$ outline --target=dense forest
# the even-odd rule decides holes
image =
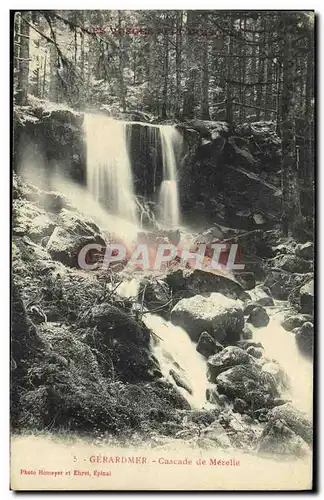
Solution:
[[[139,110],[163,119],[182,120],[196,118],[234,122],[269,120],[276,124],[276,130],[282,140],[284,164],[282,171],[283,201],[283,228],[288,231],[289,220],[312,214],[314,179],[314,14],[310,12],[244,11],[230,12],[208,11],[46,11],[16,12],[14,19],[14,94],[16,104],[26,105],[28,93],[38,98],[67,104],[77,110],[106,109],[113,112]]]
[[[122,10],[41,10],[14,12],[11,17],[13,110],[11,422],[14,433],[73,434],[91,437],[95,444],[148,444],[151,448],[180,443],[193,449],[277,455],[279,461],[312,456],[312,362],[314,345],[315,95],[315,17],[312,11]],[[146,254],[148,266],[137,262]]]

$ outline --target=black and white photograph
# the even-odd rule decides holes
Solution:
[[[189,491],[312,491],[313,485],[314,359],[317,353],[314,332],[315,162],[316,18],[314,10],[244,10],[238,10],[11,10],[10,15],[11,73],[11,210],[10,469],[12,490]]]

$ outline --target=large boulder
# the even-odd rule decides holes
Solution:
[[[208,438],[214,442],[214,446],[221,447],[219,448],[225,449],[231,447],[231,442],[224,428],[216,419],[214,422],[207,427],[203,429],[201,433],[202,437]]]
[[[207,364],[208,368],[208,376],[210,380],[215,383],[217,376],[221,373],[234,366],[239,365],[253,364],[255,360],[247,352],[242,349],[238,347],[233,346],[229,346],[224,349],[218,353],[208,358]]]
[[[295,252],[297,256],[302,258],[306,260],[312,260],[314,257],[314,246],[313,242],[305,242],[307,243],[297,245]]]
[[[307,315],[299,314],[293,314],[293,315],[286,317],[282,323],[282,327],[287,331],[292,331],[296,328],[297,328],[301,327],[304,323],[310,320],[311,320],[311,316]]]
[[[301,310],[303,313],[307,313],[311,314],[313,313],[314,305],[314,282],[315,281],[311,280],[309,282],[304,285],[300,288],[300,302]]]
[[[96,225],[91,220],[85,219],[81,216],[67,210],[63,209],[60,215],[60,225],[55,228],[47,243],[46,248],[53,259],[57,260],[70,267],[78,267],[78,257],[80,250],[88,244],[96,243],[104,247],[105,245],[105,238]]]
[[[242,365],[237,365],[223,372],[216,377],[216,382],[219,392],[224,394],[233,399],[238,398],[242,399],[255,409],[272,406],[273,399],[280,396],[277,387],[277,386],[273,378],[267,378],[259,365],[253,360],[255,362]]]
[[[251,339],[244,339],[237,342],[237,346],[244,350],[246,350],[250,347],[260,348],[263,349],[263,346],[261,342],[255,341]]]
[[[189,298],[180,300],[172,310],[171,315],[171,320],[173,324],[181,326],[186,330],[192,340],[197,342],[202,331],[206,331],[217,341],[222,342],[225,340],[229,342],[239,340],[240,334],[244,326],[244,318],[242,309],[237,302],[218,293],[212,293],[207,297],[199,295]]]
[[[261,358],[260,362],[262,377],[270,383],[277,387],[282,391],[286,392],[290,385],[289,379],[286,373],[280,364],[274,360],[270,360],[266,358]]]
[[[109,303],[102,303],[92,308],[89,315],[85,320],[86,326],[96,327],[96,329],[104,335],[103,339],[115,338],[148,346],[151,335],[144,323],[138,321],[130,313],[119,308]]]
[[[274,455],[277,457],[286,457],[291,459],[292,456],[301,457],[308,455],[311,451],[309,445],[285,423],[278,419],[273,422],[268,422],[263,430],[257,450],[259,454],[265,454]]]
[[[199,338],[196,348],[197,352],[198,352],[207,358],[215,354],[223,349],[224,347],[218,342],[207,332],[202,332],[202,333]]]
[[[272,299],[270,289],[268,288],[264,285],[258,285],[249,291],[249,295],[250,295],[252,301],[259,303],[261,304],[259,305],[273,305],[273,302],[268,304],[266,303],[262,304],[262,299]]]
[[[253,325],[255,327],[263,327],[267,326],[270,320],[268,315],[265,309],[261,306],[257,306],[252,309],[250,313],[249,317],[247,321]]]
[[[303,284],[307,278],[312,279],[312,273],[306,274],[290,273],[285,271],[277,270],[271,270],[267,275],[264,284],[265,286],[269,287],[269,288],[274,299],[281,300],[287,300],[289,295],[295,290]]]
[[[249,291],[255,288],[256,284],[255,276],[253,272],[234,272],[234,276],[236,280],[244,289]]]
[[[311,446],[313,441],[313,428],[312,423],[306,415],[302,412],[289,403],[273,408],[269,414],[269,421],[274,422],[279,420],[283,422],[298,435],[309,445]]]
[[[201,294],[217,292],[229,298],[245,300],[250,296],[246,293],[241,285],[233,279],[206,271],[197,269],[193,271],[179,269],[179,270],[171,272],[166,276],[166,281],[172,290],[175,296],[174,299],[179,300],[183,297],[191,297],[198,294]]]
[[[26,148],[34,145],[35,158],[42,151],[42,159],[46,164],[46,169],[37,167],[39,162],[34,162],[33,167],[38,175],[38,181],[43,183],[47,189],[52,189],[52,174],[56,174],[58,169],[66,176],[71,177],[79,183],[85,182],[86,169],[85,146],[83,125],[84,113],[80,113],[65,106],[64,109],[48,101],[38,99],[32,96],[28,96],[28,105],[24,109],[24,119],[27,115],[31,118],[27,120],[18,118],[14,120],[15,134],[15,163],[19,169],[23,161]]]
[[[85,341],[100,352],[104,360],[111,361],[103,364],[104,373],[110,373],[111,368],[117,376],[125,382],[140,381],[148,381],[153,380],[162,376],[159,364],[157,360],[153,355],[150,349],[150,332],[143,322],[139,321],[128,311],[124,311],[113,305],[108,303],[102,303],[92,308],[89,314],[84,320],[84,325],[90,330],[85,337]],[[102,363],[101,357],[98,362]]]
[[[308,357],[311,357],[313,353],[314,343],[314,325],[310,322],[305,322],[301,327],[296,330],[295,336],[296,342],[299,349],[302,354]]]

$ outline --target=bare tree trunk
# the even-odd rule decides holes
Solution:
[[[180,116],[181,96],[181,68],[182,46],[182,35],[183,15],[182,11],[178,11],[176,15],[176,94],[175,115],[177,118]]]
[[[54,102],[58,102],[59,96],[59,88],[58,73],[57,75],[58,69],[58,57],[57,50],[55,46],[56,45],[51,44],[49,48],[50,54],[50,81],[49,96],[50,100]]]
[[[307,38],[307,50],[306,77],[305,94],[304,117],[304,121],[306,129],[305,132],[305,148],[306,156],[305,154],[306,162],[307,172],[305,172],[305,177],[313,181],[314,153],[312,145],[313,127],[314,122],[312,101],[313,89],[314,67],[313,69],[314,47],[314,43],[311,31]]]
[[[164,67],[163,86],[162,103],[161,112],[161,116],[163,119],[167,118],[167,114],[168,92],[168,83],[169,61],[169,40],[168,29],[164,36]],[[168,14],[166,17],[166,23],[168,23]]]
[[[200,111],[201,119],[210,120],[209,105],[209,69],[208,65],[209,63],[208,58],[208,54],[209,48],[208,39],[205,39],[202,45],[202,56],[201,79],[201,102]]]
[[[264,63],[265,61],[263,51],[264,53],[265,39],[265,33],[259,39],[259,47],[258,51],[259,55],[258,72],[258,76],[257,81],[260,82],[264,81]],[[256,96],[256,117],[259,121],[261,117],[261,110],[263,95],[263,85],[259,84],[257,87]],[[264,18],[261,23],[261,31],[264,31],[266,26]]]
[[[231,123],[233,120],[233,107],[232,90],[232,86],[230,82],[231,81],[232,69],[232,63],[233,65],[231,58],[227,58],[226,63],[227,67],[226,80],[226,120]],[[228,47],[227,49],[228,55],[231,55],[233,46],[233,43],[232,38],[229,34],[228,41]],[[231,31],[232,29],[232,24],[234,23],[231,23]]]
[[[148,94],[146,100],[150,112],[157,113],[157,108],[156,104],[158,101],[158,95],[156,95],[156,91],[157,91],[155,82],[156,80],[156,35],[156,31],[155,20],[152,20],[152,25],[150,26],[150,30],[148,48],[148,65],[147,72],[148,90]]]
[[[196,13],[197,12],[188,10],[187,13],[186,38],[186,44],[187,52],[186,50],[187,66],[187,75],[185,87],[185,91],[183,105],[183,118],[193,118],[194,116],[195,98],[194,94],[195,78],[196,75],[195,64],[194,37],[194,29]]]
[[[251,72],[252,74],[251,83],[256,82],[257,78],[256,71],[257,68],[256,63],[256,35],[255,31],[253,31],[252,38],[252,42],[253,42],[252,46],[251,55]],[[251,104],[254,106],[256,105],[256,89],[254,85],[252,88],[252,100]]]
[[[18,77],[19,67],[20,45],[20,26],[21,20],[20,13],[16,11],[14,18],[14,75],[13,77],[14,89],[16,92],[18,85]]]
[[[123,45],[123,41],[122,43],[123,37],[121,27],[122,22],[121,15],[121,11],[118,10],[118,19],[119,41],[119,73],[120,91],[120,95],[121,103],[123,111],[126,111],[126,96],[125,89],[123,72],[124,70],[124,62]]]
[[[299,219],[301,214],[300,197],[300,193],[298,179],[296,151],[295,112],[295,91],[294,86],[296,66],[293,48],[293,37],[291,33],[291,27],[289,23],[289,17],[286,17],[284,25],[284,34],[285,32],[283,63],[283,89],[281,106],[282,114],[282,138],[283,160],[282,178],[283,200],[282,229],[286,235],[290,234],[295,221]]]
[[[269,83],[272,79],[272,50],[271,39],[271,35],[268,31],[265,42],[265,53],[267,54],[267,58],[265,60],[265,81],[267,84],[265,88],[265,95],[264,110],[265,120],[268,120],[270,117],[268,110],[270,104],[271,100],[271,87],[272,87]]]
[[[30,16],[30,12],[23,12],[20,28],[20,48],[18,72],[17,93],[17,103],[21,105],[26,105],[27,101],[28,90],[29,76],[29,40],[30,42],[29,33],[29,25],[23,20],[29,21]]]
[[[80,90],[79,94],[80,108],[84,110],[85,96],[86,92],[85,71],[85,43],[84,36],[85,38],[85,34],[81,29],[80,38],[81,36],[80,45],[80,63],[81,83]],[[81,25],[83,29],[85,26],[85,13],[84,11],[80,11],[81,19]]]
[[[43,99],[45,97],[46,89],[46,79],[47,61],[47,51],[46,49],[44,60],[43,74],[42,87],[42,95]]]

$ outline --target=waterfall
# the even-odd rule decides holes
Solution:
[[[181,135],[174,127],[165,125],[159,127],[161,136],[163,161],[163,179],[160,190],[159,206],[160,208],[161,220],[164,226],[169,227],[178,227],[180,223],[180,213],[179,196],[177,176],[177,165],[175,148],[181,139]]]
[[[160,183],[158,211],[161,224],[168,228],[178,227],[180,222],[179,194],[177,176],[177,149],[181,146],[182,136],[173,126],[165,125],[155,125],[139,122],[127,122],[118,120],[99,114],[85,114],[84,125],[87,154],[87,188],[98,203],[108,209],[110,213],[130,222],[137,223],[137,206],[134,190],[133,167],[139,193],[146,197],[152,195],[155,191],[156,186]],[[163,178],[160,172],[162,155]]]
[[[87,187],[97,202],[106,207],[111,212],[121,218],[136,223],[137,218],[136,213],[136,205],[133,186],[133,181],[131,167],[128,154],[127,141],[127,122],[119,121],[102,115],[90,114],[86,114],[84,120],[84,126],[86,139],[87,155]]]

